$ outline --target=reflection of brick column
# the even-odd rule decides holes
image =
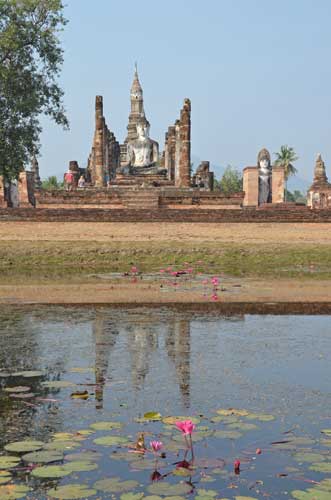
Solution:
[[[97,96],[96,99],[96,111],[95,109],[96,126],[94,142],[95,156],[95,177],[94,182],[95,186],[100,187],[104,186],[104,143],[103,145],[104,140],[103,133],[104,129],[103,106],[103,101],[102,96]]]
[[[285,174],[284,167],[280,166],[281,167],[273,167],[272,170],[272,203],[283,203],[284,201],[285,179]]]
[[[259,182],[259,173],[257,167],[246,167],[243,171],[243,190],[245,194],[243,205],[246,206],[258,206]]]
[[[179,187],[190,187],[191,181],[190,177],[191,155],[191,103],[189,99],[185,99],[183,107],[181,111],[179,129],[180,127],[180,139],[181,143],[180,147],[179,170]]]

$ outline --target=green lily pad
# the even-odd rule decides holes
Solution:
[[[170,496],[179,495],[186,495],[192,490],[192,486],[185,483],[172,484],[168,482],[163,481],[161,482],[155,483],[148,486],[147,489],[148,492],[154,495]]]
[[[112,453],[111,452],[110,458],[114,460],[120,461],[135,462],[144,458],[143,454],[137,453],[132,451],[118,450],[117,450]]]
[[[43,373],[42,371],[34,370],[26,370],[28,371],[23,371],[14,373],[13,376],[21,376],[25,378],[32,378],[39,377],[43,375]]]
[[[119,493],[128,491],[132,490],[138,486],[139,484],[137,481],[133,480],[121,481],[121,479],[117,477],[109,478],[97,481],[94,485],[96,489],[106,493]]]
[[[3,470],[4,471],[0,471],[0,485],[6,484],[7,483],[11,480],[12,476],[12,475],[9,471]]]
[[[239,417],[233,416],[232,416],[217,415],[210,418],[210,422],[215,423],[219,423],[221,422],[225,424],[229,424],[237,422]]]
[[[54,380],[52,381],[45,381],[40,384],[43,385],[43,386],[51,389],[65,388],[75,386],[73,385],[76,385],[71,382],[62,380]]]
[[[320,444],[323,446],[327,447],[331,447],[331,439],[322,439],[321,441],[320,439]]]
[[[44,450],[46,451],[40,451],[29,453],[25,455],[22,456],[23,461],[27,463],[44,464],[46,464],[63,460],[63,454],[59,452],[54,450],[55,451],[49,450],[50,451]]]
[[[234,431],[219,430],[214,433],[214,437],[222,439],[237,439],[243,436],[242,435],[240,432],[233,430]]]
[[[98,469],[98,465],[94,463],[92,463],[88,461],[71,461],[73,462],[66,463],[64,466],[66,469],[71,471],[72,472],[86,472]]]
[[[41,449],[44,445],[44,443],[40,441],[17,441],[19,442],[14,442],[7,445],[4,448],[6,451],[16,453],[24,453],[36,451]]]
[[[18,465],[20,461],[20,459],[16,457],[8,456],[0,456],[0,469],[9,469],[14,467]]]
[[[323,455],[316,453],[310,453],[306,452],[308,453],[297,453],[293,456],[294,460],[295,460],[299,462],[311,462],[309,463],[319,462],[325,460],[325,458]]]
[[[331,436],[331,429],[323,429],[322,428],[321,433],[325,434],[329,436]]]
[[[331,478],[327,478],[327,479],[322,480],[318,486],[318,490],[319,489],[331,492]]]
[[[310,488],[305,491],[303,490],[295,490],[291,492],[292,499],[293,498],[297,500],[330,500],[330,493],[316,488]]]
[[[63,441],[59,440],[55,440],[48,443],[44,446],[44,450],[63,452],[67,450],[72,450],[81,446],[81,443],[80,443],[76,441],[71,441],[65,440]]]
[[[145,420],[154,421],[160,421],[162,418],[161,414],[158,412],[148,412],[144,414],[144,418]]]
[[[45,465],[47,466],[43,466],[35,468],[31,473],[32,476],[41,479],[51,479],[61,478],[71,474],[72,471],[65,466],[59,465]]]
[[[26,386],[15,386],[11,387],[7,387],[3,390],[6,392],[11,393],[19,393],[28,392],[32,389],[30,387]]]
[[[323,462],[319,463],[314,463],[308,468],[311,470],[318,472],[327,473],[331,473],[331,462]]]
[[[218,494],[218,492],[214,490],[202,489],[198,489],[197,492],[198,495],[200,496],[212,498],[216,497]]]
[[[26,496],[26,495],[30,490],[27,486],[21,485],[17,485],[9,484],[11,485],[6,485],[0,486],[0,500],[15,500]]]
[[[221,409],[217,410],[217,414],[224,416],[245,416],[249,415],[249,413],[248,411],[243,409],[238,409],[230,408],[228,409]]]
[[[269,414],[255,413],[248,413],[248,415],[245,415],[245,418],[249,420],[257,420],[261,422],[269,422],[275,420],[275,418],[274,416]]]
[[[82,461],[87,462],[98,461],[102,456],[102,454],[96,452],[90,451],[82,451],[84,452],[80,452],[69,454],[65,456],[66,460],[71,461]]]
[[[143,496],[144,498],[144,493],[124,493],[120,496],[120,500],[142,500]]]
[[[200,422],[200,418],[196,417],[186,416],[170,416],[162,418],[162,422],[165,424],[171,425],[175,425],[177,421],[178,422],[188,420],[189,420],[194,424],[199,424]]]
[[[257,500],[256,497],[240,496],[235,496],[235,500]]]
[[[140,470],[154,470],[155,468],[155,459],[145,459],[144,457],[144,459],[133,461],[130,463],[130,467],[133,469]]]
[[[144,499],[145,500],[163,500],[162,497],[155,495],[147,495],[149,496],[145,496]]]
[[[119,446],[123,444],[127,444],[129,442],[128,438],[123,437],[119,436],[105,436],[98,438],[93,441],[95,444],[103,446]]]
[[[292,437],[286,442],[277,444],[277,443],[273,444],[273,446],[278,448],[281,449],[289,449],[287,450],[295,449],[299,446],[309,446],[315,444],[315,442],[313,439],[306,437]]]
[[[68,484],[66,485],[57,487],[48,491],[47,494],[52,497],[62,500],[67,500],[84,499],[97,494],[97,491],[88,487],[87,485],[79,484]]]
[[[114,429],[119,429],[123,427],[123,424],[119,422],[96,422],[92,424],[91,423],[90,427],[95,430],[108,431],[110,431]]]
[[[188,476],[192,476],[194,474],[194,470],[190,468],[178,467],[173,471],[173,475],[176,476],[184,477]]]
[[[230,424],[226,427],[233,429],[238,429],[243,431],[247,431],[259,429],[257,428],[259,427],[254,424],[239,422],[237,422],[235,423]]]

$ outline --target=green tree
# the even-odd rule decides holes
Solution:
[[[49,190],[54,190],[63,189],[64,185],[64,183],[63,182],[59,182],[56,176],[49,176],[48,178],[42,181],[42,189]]]
[[[8,179],[16,178],[30,158],[39,151],[39,138],[41,130],[40,119],[41,114],[47,115],[57,123],[68,128],[68,124],[63,105],[63,92],[57,82],[63,60],[63,53],[58,36],[66,22],[63,16],[63,6],[61,0],[0,0],[0,173]]]
[[[220,191],[226,195],[230,195],[234,193],[242,191],[243,187],[243,180],[241,172],[230,165],[228,165],[224,172],[222,177],[220,181],[215,181],[215,189]]]
[[[298,170],[294,167],[293,163],[299,159],[295,152],[293,148],[286,145],[282,145],[280,151],[277,153],[273,153],[276,155],[275,166],[280,166],[284,167],[285,173],[285,201],[287,201],[287,182],[289,177],[296,174]]]

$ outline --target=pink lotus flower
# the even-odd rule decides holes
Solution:
[[[218,299],[218,298],[217,294],[213,294],[211,298],[212,298],[213,301],[217,301]]]
[[[213,277],[211,280],[212,283],[215,287],[219,285],[219,279],[217,277]]]
[[[165,269],[160,269],[160,273],[165,273],[166,272]]]
[[[238,459],[234,461],[234,470],[236,474],[239,474],[240,472],[240,467],[241,463],[239,459]]]
[[[136,266],[132,266],[131,271],[133,273],[137,273],[138,272],[138,268]]]
[[[163,443],[159,441],[151,441],[150,444],[151,447],[154,452],[157,452],[161,450],[163,446]]]
[[[187,421],[176,422],[175,424],[178,429],[181,430],[184,435],[191,435],[195,428],[195,424],[190,420],[185,420]]]

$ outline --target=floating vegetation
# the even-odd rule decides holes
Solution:
[[[96,495],[97,491],[85,485],[79,484],[68,484],[63,486],[60,486],[56,488],[48,490],[47,494],[51,497],[62,500],[69,500],[84,499]]]
[[[129,491],[134,489],[140,484],[134,480],[122,480],[118,477],[113,477],[115,478],[111,478],[103,479],[98,481],[94,484],[94,488],[103,492],[108,493],[119,493]]]
[[[26,496],[26,495],[30,490],[30,488],[26,486],[22,485],[8,484],[9,485],[4,485],[0,486],[0,500],[14,500],[22,498]]]
[[[41,449],[46,444],[40,441],[17,441],[19,442],[14,442],[6,445],[4,448],[6,451],[16,453],[26,453],[36,451]]]
[[[119,422],[106,422],[108,421],[102,422],[103,421],[99,422],[96,422],[90,425],[91,428],[95,430],[102,431],[110,431],[116,429],[121,429],[123,426],[123,424]]]
[[[54,462],[62,461],[63,459],[63,454],[59,452],[54,450],[55,451],[49,450],[51,451],[44,450],[46,451],[40,451],[29,453],[25,455],[22,456],[22,460],[27,463],[38,464],[46,464]]]

